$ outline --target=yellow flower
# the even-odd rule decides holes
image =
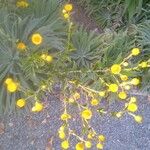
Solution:
[[[140,82],[140,80],[136,78],[134,78],[131,80],[131,84],[136,85],[138,85]]]
[[[68,99],[69,103],[74,103],[76,101],[72,98],[70,98]]]
[[[18,99],[16,103],[17,106],[21,108],[25,106],[26,102],[25,99]]]
[[[101,97],[104,97],[106,93],[105,91],[100,91],[99,94]]]
[[[38,45],[40,45],[42,43],[43,39],[43,37],[38,33],[34,33],[36,34],[33,34],[31,39],[33,44]]]
[[[130,103],[136,103],[137,100],[136,97],[131,97],[130,99]]]
[[[29,6],[29,3],[24,0],[18,0],[16,4],[17,7],[21,8],[25,8]]]
[[[99,143],[96,145],[97,149],[101,149],[102,150],[103,149],[103,145],[100,143]]]
[[[123,87],[127,90],[130,90],[132,88],[128,85],[126,85]]]
[[[145,62],[141,62],[139,65],[139,67],[145,68],[148,67],[148,62],[144,61]]]
[[[39,102],[35,102],[35,104],[32,108],[32,112],[39,112],[43,110],[43,104]]]
[[[124,62],[123,65],[123,66],[127,67],[129,65],[128,62]]]
[[[118,64],[114,64],[111,68],[111,72],[114,74],[119,74],[121,71],[121,66]]]
[[[76,92],[73,96],[73,97],[75,100],[80,99],[80,94]]]
[[[91,101],[91,105],[95,106],[99,104],[99,101],[96,99],[92,99]]]
[[[50,63],[51,61],[52,63],[53,57],[51,55],[47,55],[49,56],[46,56],[45,60]]]
[[[17,49],[22,50],[22,51],[26,49],[26,47],[25,43],[21,42],[20,41],[17,45]]]
[[[64,8],[62,11],[63,14],[67,13],[67,12]]]
[[[119,118],[121,117],[123,113],[122,112],[118,112],[117,114],[116,112],[116,117]]]
[[[59,138],[61,139],[65,139],[66,136],[64,132],[63,131],[59,131]]]
[[[87,135],[88,139],[94,139],[92,138],[96,135],[94,133],[90,133]]]
[[[64,149],[68,149],[69,148],[69,144],[68,140],[66,140],[61,143],[61,147]]]
[[[65,13],[64,16],[65,19],[67,19],[71,16],[67,13]]]
[[[103,135],[99,135],[98,137],[99,141],[104,142],[106,139],[107,138]]]
[[[84,150],[84,143],[80,142],[78,143],[77,143],[75,148],[77,149],[75,150]]]
[[[118,85],[116,84],[110,84],[109,87],[109,91],[113,92],[117,92],[118,90]]]
[[[128,111],[132,112],[136,112],[138,108],[136,104],[137,103],[129,103],[128,107],[127,108]]]
[[[61,120],[66,121],[69,119],[71,119],[71,116],[69,114],[65,113],[61,115]]]
[[[87,109],[81,112],[83,113],[81,114],[82,118],[86,119],[88,119],[86,120],[91,119],[92,115],[92,114],[91,110]]]
[[[136,56],[140,54],[140,49],[138,48],[133,48],[131,53],[132,53],[133,56]]]
[[[13,83],[13,79],[12,78],[8,78],[5,80],[5,84],[7,84],[7,85],[11,83],[12,81]]]
[[[47,54],[42,54],[41,57],[41,59],[46,60]]]
[[[17,83],[13,81],[11,82],[7,85],[7,90],[12,93],[17,91],[18,89],[18,83]]]
[[[128,76],[126,75],[120,75],[121,80],[124,81],[128,80]]]
[[[134,120],[138,123],[142,123],[143,118],[141,117],[143,116],[136,115],[135,117],[134,115]]]
[[[85,147],[88,149],[92,147],[92,143],[90,141],[86,141],[85,143]]]
[[[118,96],[119,96],[120,99],[126,99],[127,98],[127,94],[124,92],[119,92]]]
[[[71,4],[66,4],[64,7],[64,9],[68,12],[72,11],[73,7],[73,5]]]

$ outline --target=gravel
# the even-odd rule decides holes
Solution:
[[[0,118],[0,123],[4,125],[4,128],[1,127],[0,131],[4,130],[0,133],[0,150],[55,150],[61,150],[60,145],[60,141],[57,137],[57,129],[61,126],[62,122],[58,119],[60,115],[63,110],[61,101],[54,97],[50,96],[48,100],[48,105],[44,111],[37,114],[29,113],[25,113],[18,115],[13,114],[4,116]],[[138,114],[143,115],[144,119],[144,123],[140,124],[135,123],[133,119],[129,115],[125,115],[123,118],[119,119],[113,118],[108,115],[102,116],[96,113],[95,113],[91,122],[92,126],[96,129],[97,132],[105,135],[107,139],[105,145],[104,150],[150,150],[150,103],[146,97],[139,97],[139,110]],[[73,128],[80,133],[81,131],[80,120],[77,115],[77,109],[72,108],[70,111],[77,120],[72,121],[71,126]],[[74,145],[77,141],[72,137],[71,142],[70,150],[74,150]],[[97,150],[94,146],[91,150]],[[115,103],[110,106],[113,107]],[[51,142],[53,148],[51,149]]]

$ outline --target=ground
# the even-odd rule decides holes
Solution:
[[[48,104],[44,111],[36,114],[30,113],[26,113],[18,115],[12,114],[1,117],[0,122],[0,150],[61,150],[60,145],[60,141],[57,136],[57,130],[62,124],[59,118],[60,115],[63,110],[62,108],[62,104],[60,100],[53,96],[49,96],[46,102]],[[97,132],[101,133],[106,135],[107,140],[105,145],[104,150],[150,150],[150,110],[149,112],[150,103],[147,97],[138,97],[139,109],[138,113],[144,116],[144,123],[140,124],[135,123],[133,119],[130,116],[126,115],[121,119],[112,118],[108,114],[102,117],[97,113],[95,113],[91,122],[91,123],[95,128]],[[71,110],[74,120],[71,125],[72,128],[76,129],[76,133],[81,131],[81,127],[79,123],[80,120],[77,114],[75,107],[74,106]],[[75,139],[71,139],[72,143],[70,150],[74,150],[74,145],[77,141]],[[97,150],[94,146],[91,150]],[[114,107],[113,103],[110,107]]]

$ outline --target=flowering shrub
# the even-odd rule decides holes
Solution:
[[[58,81],[60,81],[62,86],[61,92],[63,99],[63,104],[64,110],[60,117],[62,124],[58,130],[58,137],[62,140],[61,145],[62,149],[69,149],[70,145],[69,137],[73,136],[77,138],[78,142],[75,146],[76,150],[90,149],[95,141],[97,149],[103,149],[106,137],[100,133],[97,133],[95,129],[90,125],[90,121],[94,115],[94,111],[98,111],[101,114],[109,113],[107,109],[101,108],[100,103],[102,99],[109,103],[114,97],[120,102],[125,104],[121,111],[111,113],[109,114],[119,118],[121,117],[126,113],[131,116],[138,123],[142,123],[142,116],[137,114],[138,106],[137,98],[128,92],[138,85],[142,82],[139,73],[148,71],[150,66],[150,59],[142,60],[137,59],[142,52],[141,47],[133,42],[125,42],[127,38],[123,42],[119,39],[119,44],[116,38],[113,42],[113,35],[102,34],[98,36],[96,33],[85,30],[81,27],[76,26],[71,17],[73,9],[73,4],[64,4],[63,8],[54,0],[45,1],[35,0],[30,1],[24,0],[18,0],[14,7],[13,13],[5,8],[1,9],[2,15],[1,20],[2,20],[0,36],[1,41],[0,45],[0,104],[1,102],[0,108],[1,112],[17,109],[18,111],[27,108],[34,113],[41,112],[45,107],[42,101],[43,97],[46,92],[51,92],[54,84]],[[75,105],[78,109],[78,113],[84,131],[84,135],[78,135],[69,125],[73,117],[68,110],[71,105]],[[115,41],[117,46],[113,47]],[[119,45],[121,41],[124,45]],[[28,16],[24,17],[26,13]]]

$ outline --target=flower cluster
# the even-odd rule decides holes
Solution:
[[[73,9],[73,5],[71,4],[66,4],[63,9],[62,12],[65,19],[69,19],[70,18],[70,14]]]

